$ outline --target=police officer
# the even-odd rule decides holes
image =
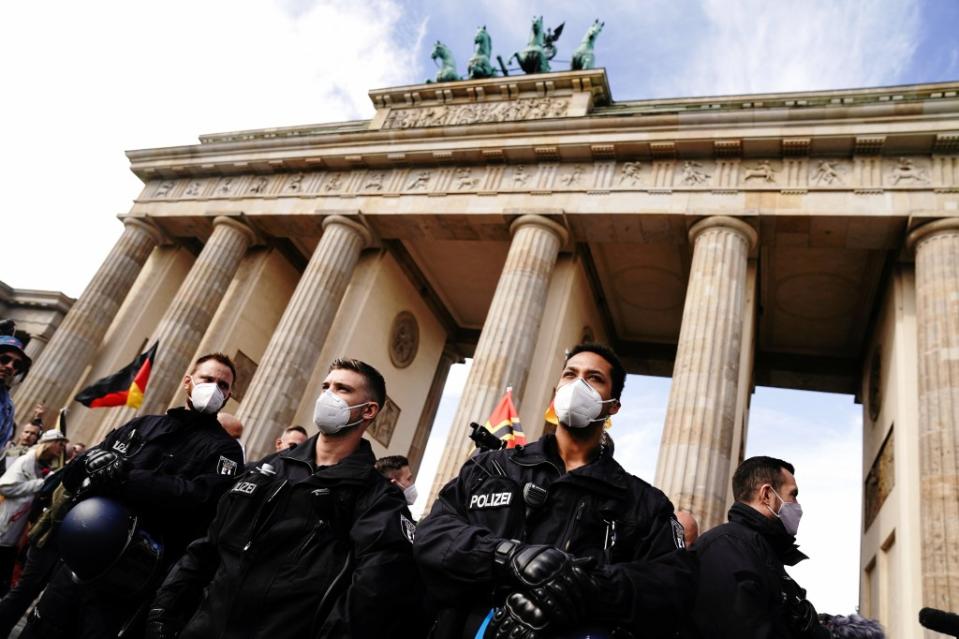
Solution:
[[[227,434],[215,418],[229,397],[235,380],[235,366],[226,354],[216,353],[200,356],[182,382],[187,406],[171,409],[164,415],[141,416],[112,431],[100,444],[90,449],[64,469],[63,487],[76,503],[95,496],[110,498],[116,507],[134,513],[139,526],[163,545],[163,560],[152,574],[113,575],[108,569],[117,556],[97,556],[94,548],[71,546],[71,533],[89,535],[89,529],[74,531],[67,528],[68,514],[56,536],[65,565],[56,572],[31,616],[22,637],[116,637],[122,629],[125,636],[136,636],[154,591],[169,566],[178,559],[190,541],[202,536],[214,513],[216,502],[242,470],[242,455],[239,444]],[[106,593],[104,586],[109,581],[115,593],[117,578],[128,578],[127,596]],[[104,573],[88,583],[77,584],[71,571],[75,573]],[[119,532],[104,529],[101,536],[106,540]]]
[[[821,626],[815,609],[805,597],[805,591],[792,580],[784,568],[807,558],[796,546],[795,539],[802,513],[793,466],[783,460],[761,456],[749,458],[740,464],[733,476],[734,503],[728,514],[729,521],[706,532],[696,542],[695,551],[700,561],[700,579],[694,614],[695,623],[702,637],[721,639],[829,639],[833,634]]]
[[[624,470],[601,444],[606,418],[618,412],[626,372],[614,352],[600,344],[579,344],[569,352],[552,402],[559,424],[556,432],[524,447],[482,453],[470,459],[440,493],[431,513],[418,525],[415,552],[430,597],[441,607],[434,637],[489,637],[624,636],[671,637],[690,602],[694,585],[694,565],[683,547],[682,528],[674,518],[672,505],[662,492]]]
[[[150,611],[147,636],[154,639],[178,637],[182,639],[306,637],[422,637],[421,590],[412,554],[413,525],[402,492],[375,471],[372,447],[362,436],[386,400],[385,383],[380,373],[370,365],[354,359],[336,359],[331,366],[314,409],[314,421],[320,432],[297,447],[270,455],[240,477],[220,503],[206,538],[194,542],[161,587]]]

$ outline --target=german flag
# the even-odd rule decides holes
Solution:
[[[78,393],[73,399],[91,408],[119,406],[127,406],[139,408],[142,402],[158,346],[156,341],[147,351],[137,356],[133,362],[116,373],[98,380]]]
[[[526,444],[526,438],[521,426],[519,416],[512,399],[512,388],[509,387],[483,426],[496,437],[506,442],[506,449]]]

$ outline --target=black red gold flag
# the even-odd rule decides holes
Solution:
[[[159,343],[155,342],[147,351],[139,355],[133,362],[116,373],[98,380],[78,393],[73,399],[91,408],[118,406],[128,406],[137,408],[141,405]]]

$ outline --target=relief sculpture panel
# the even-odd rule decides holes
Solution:
[[[437,167],[406,167],[303,172],[272,175],[229,176],[217,178],[163,179],[151,181],[146,188],[147,199],[164,200],[207,198],[305,196],[312,194],[322,196],[422,194],[437,195],[463,193],[582,191],[593,193],[636,190],[668,193],[671,189],[712,191],[718,193],[755,189],[781,189],[785,192],[844,190],[872,192],[878,189],[955,188],[954,182],[959,182],[959,160],[948,156],[930,157],[893,157],[857,156],[853,158],[719,159],[673,159],[665,160],[625,159],[617,161],[567,162],[558,161]]]
[[[383,125],[383,129],[404,129],[529,120],[564,117],[568,114],[570,98],[534,98],[499,102],[440,105],[422,107],[391,109]]]

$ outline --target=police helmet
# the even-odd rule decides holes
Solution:
[[[160,566],[163,553],[162,544],[144,530],[138,517],[117,501],[104,497],[91,497],[74,506],[63,520],[58,535],[58,543],[62,558],[76,582],[123,598],[135,596],[149,583]]]

